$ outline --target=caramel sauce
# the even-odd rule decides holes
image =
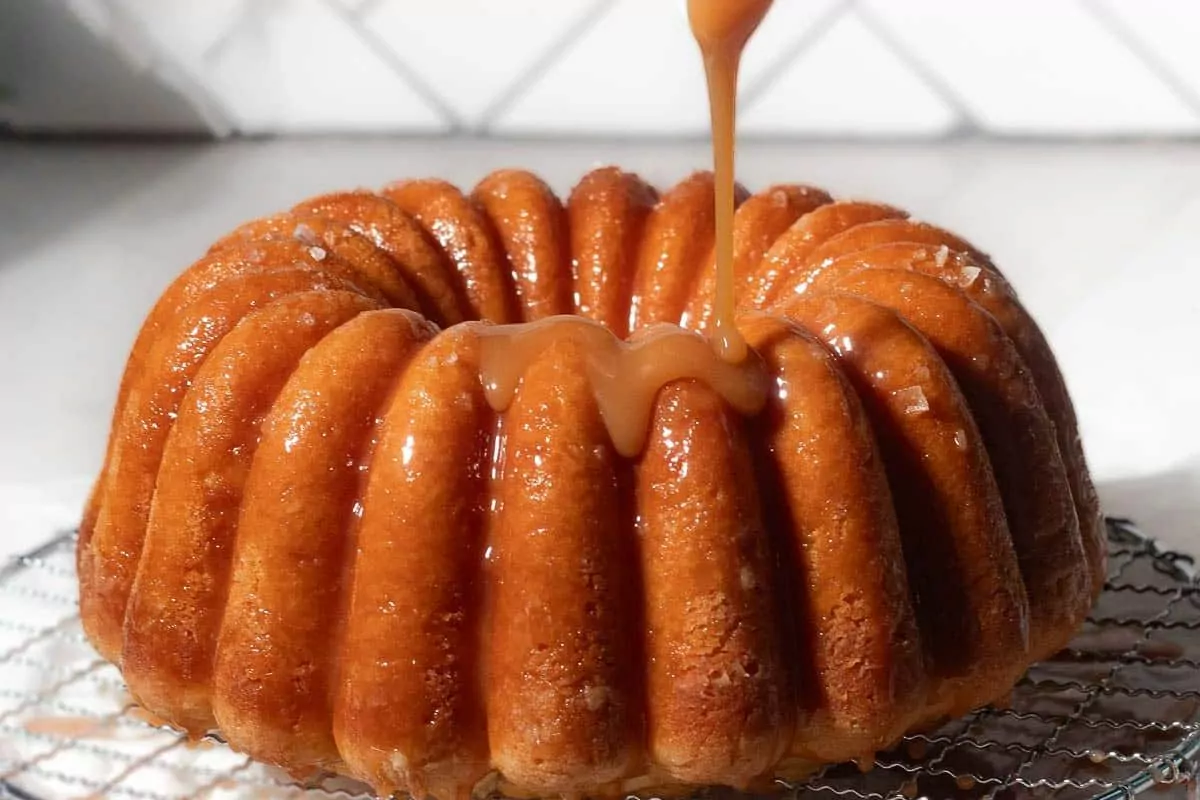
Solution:
[[[109,718],[79,717],[56,717],[48,716],[29,719],[23,725],[25,731],[31,734],[75,741],[91,739],[108,739],[115,737],[115,728],[113,720]]]
[[[715,357],[711,345],[699,335],[668,324],[648,328],[631,341],[622,341],[599,322],[576,316],[558,316],[531,323],[482,328],[481,371],[487,402],[497,411],[505,411],[511,403],[526,367],[537,355],[561,340],[572,340],[582,345],[588,378],[616,451],[626,457],[639,455],[648,431],[654,398],[661,387],[676,380],[697,379],[709,385],[740,413],[751,415],[760,411],[766,399],[767,376],[758,359],[747,359],[736,365]]]
[[[772,0],[688,0],[689,20],[704,60],[710,99],[715,169],[715,253],[717,284],[712,343],[674,325],[658,325],[626,343],[600,324],[581,317],[557,316],[526,324],[502,325],[484,329],[480,373],[488,403],[499,413],[507,409],[529,364],[539,353],[565,337],[582,344],[588,378],[613,445],[619,454],[631,458],[639,455],[649,430],[655,396],[664,385],[677,380],[696,379],[705,382],[739,413],[752,416],[764,407],[768,382],[760,361],[749,357],[749,348],[736,326],[733,264],[734,158],[737,74],[743,48],[771,5]]]
[[[735,323],[734,243],[733,239],[736,102],[738,71],[744,47],[771,6],[772,0],[688,0],[688,15],[692,31],[702,54],[709,93],[715,178],[715,259],[717,273],[713,343],[721,359],[737,364],[746,357],[747,346]]]
[[[126,712],[133,718],[138,720],[150,727],[155,728],[168,728],[172,726],[167,721],[138,705],[135,705]]]

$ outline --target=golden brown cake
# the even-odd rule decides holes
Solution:
[[[82,523],[78,555],[83,626],[100,654],[119,665],[138,703],[195,736],[217,729],[234,748],[299,774],[330,769],[390,790],[449,797],[498,784],[512,792],[604,794],[698,784],[745,785],[822,762],[868,757],[909,730],[1003,697],[1029,664],[1061,647],[1084,617],[1105,576],[1100,517],[1064,384],[1045,340],[991,260],[961,239],[885,205],[834,201],[821,190],[787,184],[739,198],[734,237],[740,327],[770,381],[765,409],[743,414],[702,380],[665,381],[648,404],[640,448],[619,447],[588,370],[590,343],[653,337],[659,322],[705,331],[713,301],[713,178],[699,172],[661,195],[634,175],[610,167],[586,174],[564,204],[531,173],[501,170],[467,194],[431,179],[318,197],[228,234],[166,289],[137,337],[120,387],[106,460]],[[544,323],[500,412],[482,375],[497,326],[569,314],[599,323]]]

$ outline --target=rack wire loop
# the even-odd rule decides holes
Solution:
[[[1195,558],[1168,550],[1142,534],[1129,519],[1108,519],[1110,573],[1095,610],[1074,641],[1053,659],[1032,666],[1004,707],[980,709],[937,730],[911,734],[889,751],[879,754],[869,772],[852,765],[829,765],[799,784],[777,781],[787,800],[842,798],[849,800],[1025,800],[1129,800],[1153,789],[1153,800],[1200,800],[1200,575]],[[0,568],[0,800],[62,800],[106,797],[139,800],[252,800],[301,797],[369,799],[365,787],[332,775],[301,788],[281,773],[231,751],[215,738],[195,743],[139,718],[115,668],[98,659],[80,631],[74,566],[75,534],[64,534]],[[707,792],[715,800],[737,797],[734,792]]]

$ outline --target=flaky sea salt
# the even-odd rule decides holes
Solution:
[[[971,287],[978,278],[982,271],[981,268],[974,266],[966,266],[961,268],[957,283],[959,287],[965,289]]]
[[[964,451],[967,449],[968,443],[967,435],[965,429],[960,428],[955,431],[953,438],[954,444],[960,451]]]
[[[605,706],[609,700],[610,692],[608,688],[604,686],[589,686],[584,686],[583,694],[586,707],[590,710],[595,711]]]
[[[928,412],[930,408],[927,398],[920,386],[914,385],[894,392],[894,397],[904,405],[904,414],[909,415],[922,414]]]
[[[740,571],[739,576],[742,588],[749,591],[754,589],[757,585],[756,577],[753,570],[747,566],[743,566]]]
[[[298,223],[294,229],[293,233],[293,237],[299,241],[307,245],[315,245],[319,244],[319,240],[315,232],[311,227],[304,223]]]

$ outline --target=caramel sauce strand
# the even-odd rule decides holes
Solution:
[[[705,60],[712,119],[712,137],[715,173],[715,257],[717,276],[714,322],[714,342],[719,355],[724,359],[736,362],[745,357],[746,343],[732,322],[734,311],[733,265],[734,163],[734,132],[736,105],[734,98],[737,80],[737,60],[724,51],[708,54]]]
[[[717,275],[713,345],[723,360],[737,364],[747,356],[747,346],[735,324],[734,249],[733,237],[736,100],[738,70],[743,48],[770,7],[772,0],[689,0],[688,11],[692,31],[702,53],[709,94],[715,178],[715,259]]]

